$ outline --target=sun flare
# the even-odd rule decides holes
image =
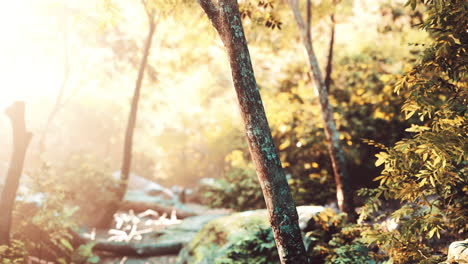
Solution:
[[[46,1],[23,0],[25,1],[5,1],[0,10],[0,30],[1,34],[0,49],[0,72],[2,73],[1,86],[0,107],[4,107],[14,101],[29,101],[41,98],[53,98],[57,93],[63,78],[63,71],[59,66],[59,58],[51,52],[60,49],[57,42],[44,33],[48,30],[51,30],[47,22],[47,17],[41,9],[37,8],[41,3],[43,6]],[[38,43],[48,45],[46,50]]]

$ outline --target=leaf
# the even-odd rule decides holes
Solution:
[[[410,128],[405,129],[405,131],[410,132],[420,132],[430,130],[430,128],[424,126],[420,126],[418,125],[412,124]]]
[[[89,260],[86,260],[90,263],[99,263],[100,259],[99,256],[93,256],[87,259]]]
[[[431,238],[432,238],[437,231],[438,234],[438,230],[435,226],[435,228],[432,228],[428,233],[428,237]]]
[[[376,162],[375,161],[375,166],[378,167],[384,163],[387,159],[389,157],[388,153],[384,152],[381,152],[375,155],[378,158]]]
[[[431,183],[434,188],[436,188],[435,181],[434,182],[434,177],[432,176],[429,177]]]
[[[63,238],[61,238],[60,241],[60,243],[68,249],[68,250],[73,251],[74,249],[72,245],[71,245],[69,241]]]

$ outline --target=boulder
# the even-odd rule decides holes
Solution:
[[[145,234],[143,239],[139,241],[119,242],[106,240],[101,237],[91,241],[84,230],[75,238],[82,244],[92,241],[95,243],[93,250],[102,252],[106,252],[106,255],[121,256],[142,257],[172,255],[177,255],[184,245],[188,244],[203,227],[208,222],[214,219],[224,216],[225,215],[205,215],[186,218],[181,223],[168,226],[167,228],[157,231]]]
[[[191,242],[197,233],[209,222],[213,220],[227,215],[223,214],[220,214],[218,215],[202,215],[185,218],[180,224],[172,225],[156,233],[150,234],[151,241],[154,243],[179,243],[185,245]]]
[[[249,233],[262,228],[268,228],[270,225],[268,219],[268,213],[266,209],[255,210],[242,212],[218,218],[207,223],[195,236],[187,246],[185,246],[179,254],[178,260],[177,264],[182,264],[191,263],[195,264],[210,263],[216,263],[215,260],[225,258],[227,250],[237,242],[240,237],[246,237]],[[300,227],[304,228],[309,220],[315,215],[324,210],[323,206],[297,206],[299,218]]]
[[[467,239],[463,241],[458,241],[451,243],[448,250],[448,254],[446,263],[458,263],[463,264],[461,263],[466,263],[468,264],[468,239]]]
[[[143,192],[149,195],[154,196],[159,196],[165,199],[174,199],[177,197],[172,190],[164,187],[157,183],[134,173],[130,173],[128,182],[127,191],[136,191]],[[121,177],[120,171],[117,171],[112,174],[112,176],[115,180],[119,180]]]

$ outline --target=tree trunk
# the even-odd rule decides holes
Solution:
[[[5,111],[10,120],[12,126],[13,144],[13,152],[6,178],[0,201],[0,245],[5,245],[9,244],[9,240],[12,214],[15,198],[23,168],[24,161],[27,148],[31,140],[32,136],[31,132],[26,131],[24,114],[25,115],[25,102],[15,102],[9,107]]]
[[[109,206],[103,218],[98,225],[98,227],[106,227],[110,222],[114,213],[115,213],[124,197],[127,189],[131,166],[132,157],[133,137],[135,127],[137,118],[138,104],[145,71],[154,33],[158,22],[155,19],[155,12],[152,8],[150,11],[143,0],[143,4],[149,20],[149,29],[145,44],[136,82],[131,103],[131,107],[125,134],[124,139],[123,157],[122,162],[119,188],[118,189],[116,194],[117,198],[115,203]]]
[[[233,80],[252,158],[254,162],[269,214],[269,218],[280,257],[281,263],[309,263],[304,247],[298,222],[298,214],[278,155],[271,134],[254,74],[239,12],[237,0],[221,0],[217,1],[207,0],[197,0],[204,10],[222,39],[229,58]]]
[[[302,18],[299,8],[297,0],[287,0],[293,13],[298,27],[301,34],[301,38],[307,52],[309,65],[315,81],[315,88],[317,92],[322,113],[322,117],[324,124],[324,130],[328,144],[328,148],[333,169],[336,186],[338,205],[341,211],[348,214],[348,219],[352,221],[356,220],[356,214],[354,209],[353,196],[353,192],[350,183],[349,174],[346,167],[346,159],[340,142],[339,133],[333,118],[333,111],[328,99],[328,94],[327,87],[323,79],[316,56],[313,49],[312,42],[308,35],[309,28],[307,28]]]
[[[329,92],[332,79],[331,77],[333,65],[334,44],[335,36],[335,21],[334,14],[330,14],[331,24],[332,22],[331,27],[330,38],[328,55],[326,68],[325,73],[325,85],[327,89],[327,92]],[[310,26],[308,26],[308,31],[310,31]]]
[[[149,22],[150,26],[146,41],[144,48],[143,55],[139,68],[138,75],[132,99],[131,106],[124,141],[123,158],[121,170],[121,177],[122,183],[118,197],[121,201],[126,191],[131,167],[132,153],[133,141],[133,137],[137,116],[138,106],[145,69],[147,65],[147,61],[152,43],[152,39],[156,28],[156,24],[152,16]]]

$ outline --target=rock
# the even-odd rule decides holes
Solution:
[[[159,196],[166,199],[173,199],[177,197],[173,191],[160,185],[155,182],[143,177],[133,173],[130,173],[128,182],[127,191],[136,191],[143,192],[149,195],[154,196]],[[121,175],[120,171],[117,171],[112,174],[112,176],[115,180],[119,180]]]
[[[144,239],[140,242],[130,241],[132,242],[116,242],[99,239],[95,240],[94,250],[102,251],[115,256],[144,257],[153,256],[174,255],[178,254],[182,247],[190,242],[193,238],[203,227],[206,223],[214,219],[224,216],[225,215],[206,215],[200,216],[190,217],[184,220],[180,224],[176,224],[169,226],[165,229],[152,233],[146,234]],[[89,241],[84,232],[82,232],[77,239],[84,243]]]
[[[180,224],[172,225],[165,229],[151,235],[153,238],[154,243],[173,243],[178,242],[185,245],[192,241],[196,234],[209,222],[215,219],[225,216],[225,214],[221,214],[219,215],[204,215],[189,217],[184,219]]]
[[[215,260],[225,257],[226,250],[237,242],[239,237],[242,237],[258,227],[265,228],[270,226],[268,219],[268,213],[266,209],[256,210],[241,212],[218,218],[209,222],[198,232],[190,243],[179,252],[178,264],[182,264],[191,263],[195,264],[208,263],[215,263]],[[297,206],[300,226],[303,228],[314,215],[324,210],[323,206]]]
[[[166,200],[158,196],[151,196],[143,192],[134,190],[131,190],[126,192],[124,199],[119,206],[119,210],[123,211],[127,211],[132,210],[137,213],[145,211],[149,209],[159,212],[161,214],[165,213],[168,215],[170,215],[174,209],[178,218],[184,218],[196,215],[196,213],[189,208],[182,204],[176,201],[172,200]]]
[[[448,254],[446,263],[468,263],[468,239],[467,239],[463,241],[458,241],[451,243],[448,250]]]

